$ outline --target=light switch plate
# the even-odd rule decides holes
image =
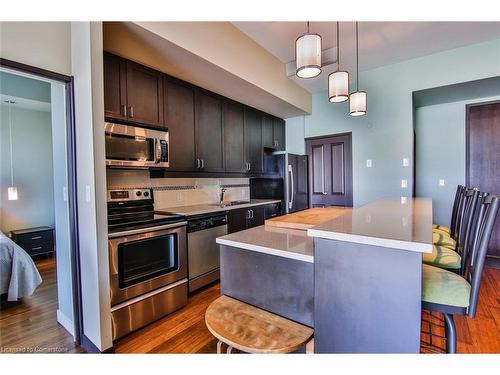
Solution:
[[[89,203],[90,203],[91,199],[91,194],[90,185],[86,185],[85,188],[85,192],[86,202]]]
[[[367,159],[366,162],[366,166],[367,168],[371,168],[372,166],[372,161],[371,159]]]
[[[403,196],[401,198],[401,204],[403,204],[403,205],[407,203],[407,197]]]
[[[444,187],[445,185],[445,180],[443,179],[439,179],[439,186]]]
[[[402,163],[404,167],[408,167],[409,165],[409,159],[407,158],[403,158],[403,159]]]
[[[407,188],[407,181],[406,179],[402,179],[401,182],[401,188]]]

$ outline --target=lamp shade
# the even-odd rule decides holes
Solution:
[[[362,91],[357,91],[349,95],[350,105],[350,115],[353,116],[361,116],[366,114],[367,110],[367,96],[366,92]]]
[[[18,194],[17,187],[8,187],[8,200],[18,200]]]
[[[337,71],[330,74],[328,79],[329,101],[339,103],[337,102],[342,102],[346,101],[349,97],[349,73],[345,71]]]
[[[321,35],[314,33],[305,33],[296,40],[296,75],[301,78],[311,78],[315,77],[321,73]]]

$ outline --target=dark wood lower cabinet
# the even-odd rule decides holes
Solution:
[[[270,205],[257,206],[246,208],[231,210],[228,213],[228,233],[232,233],[252,228],[257,226],[264,225],[266,218],[268,218],[266,215],[266,211],[271,215],[275,209],[274,204]]]

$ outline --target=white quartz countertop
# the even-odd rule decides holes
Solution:
[[[371,245],[420,252],[432,253],[432,200],[428,198],[387,198],[353,209],[352,211],[330,221],[323,223],[308,230],[308,236]]]
[[[217,238],[216,242],[221,245],[225,245],[247,250],[304,261],[314,263],[313,238],[307,236],[307,232],[303,230],[289,229],[273,227],[263,225]]]
[[[248,202],[250,203],[245,203],[234,205],[229,205],[222,207],[218,204],[203,204],[183,206],[162,208],[155,209],[155,212],[161,213],[182,215],[187,217],[196,215],[207,214],[243,208],[253,207],[257,206],[270,204],[282,202],[279,200],[273,200],[253,199]]]

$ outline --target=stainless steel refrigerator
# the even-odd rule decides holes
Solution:
[[[281,210],[283,214],[303,210],[308,208],[308,155],[282,154],[266,156],[265,160],[266,166],[266,170],[273,171],[268,177],[250,178],[250,197],[253,199],[277,199],[281,200]]]

